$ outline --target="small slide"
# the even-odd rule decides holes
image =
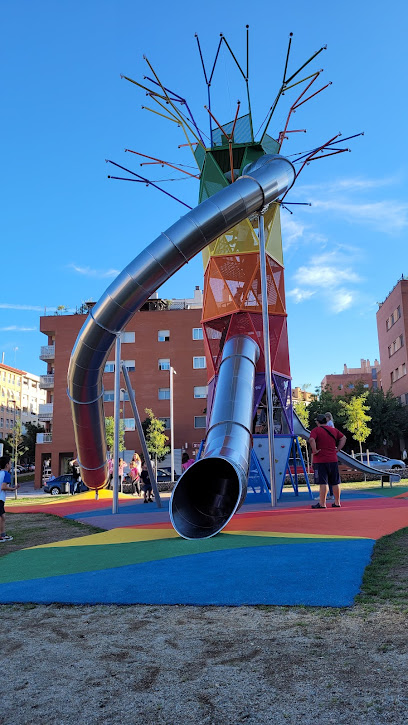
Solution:
[[[401,478],[399,474],[393,473],[388,474],[378,469],[368,466],[342,451],[338,452],[338,461],[344,465],[352,469],[358,470],[366,474],[378,474],[382,481],[384,476],[389,476],[389,482],[399,482]],[[304,427],[302,423],[294,411],[293,410],[294,428],[294,434],[308,440],[310,436],[310,431]]]

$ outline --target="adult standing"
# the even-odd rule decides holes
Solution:
[[[327,412],[323,415],[325,415],[327,424],[328,427],[333,428],[335,427],[332,414],[329,412]],[[327,498],[327,500],[334,500],[333,489],[331,484],[329,481],[329,492]]]
[[[70,489],[71,495],[73,495],[80,492],[81,479],[79,463],[77,458],[70,461],[70,465],[72,469],[74,480],[70,485]]]
[[[340,507],[340,478],[337,457],[337,452],[343,449],[346,442],[346,437],[336,428],[327,426],[326,416],[322,414],[318,414],[315,420],[317,426],[311,430],[309,440],[313,456],[313,463],[315,479],[319,485],[319,502],[311,506],[314,509],[326,509],[326,501],[328,484],[331,483],[334,496],[334,503],[332,503],[332,507],[336,508]]]
[[[6,491],[15,491],[15,487],[11,485],[10,467],[11,467],[9,456],[2,456],[0,459],[0,543],[3,543],[14,540],[12,536],[6,534],[5,529],[5,509]],[[20,488],[18,484],[16,488]]]
[[[142,468],[141,459],[139,455],[135,452],[130,463],[130,475],[132,483],[132,491],[135,496],[136,492],[140,496],[140,476]]]

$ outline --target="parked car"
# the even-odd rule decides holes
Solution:
[[[157,471],[157,483],[162,483],[166,482],[166,483],[171,481],[170,472],[170,467],[166,467],[162,468],[158,468]],[[177,481],[179,477],[180,476],[175,473],[174,474],[174,481]]]
[[[64,474],[60,476],[46,482],[43,489],[45,493],[49,493],[54,496],[66,493],[70,493],[72,485],[75,481],[75,477],[71,474]],[[78,492],[80,493],[88,490],[87,486],[81,481]]]
[[[388,458],[377,453],[369,453],[369,465],[374,468],[382,470],[394,469],[398,469],[405,468],[405,463],[401,460]],[[367,453],[361,454],[355,454],[355,459],[363,463],[367,464]]]

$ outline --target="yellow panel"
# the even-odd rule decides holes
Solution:
[[[28,548],[57,548],[89,546],[112,544],[118,544],[139,542],[175,538],[179,535],[171,528],[155,528],[127,527],[115,529],[100,533],[51,543]]]
[[[279,205],[275,205],[275,213],[268,225],[268,230],[266,234],[266,252],[283,266],[283,259],[282,242],[280,218],[280,214]]]
[[[249,220],[245,219],[226,233],[220,237],[202,251],[204,271],[206,269],[210,256],[216,256],[234,255],[237,254],[259,252],[259,243],[258,238]]]
[[[214,253],[214,256],[220,256],[240,254],[248,252],[259,252],[259,241],[248,219],[246,219],[218,238]]]

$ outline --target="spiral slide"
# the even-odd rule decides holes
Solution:
[[[241,221],[262,210],[288,190],[294,182],[295,172],[292,163],[283,157],[275,155],[266,155],[244,168],[244,174],[230,185],[203,202],[180,219],[140,253],[117,277],[90,312],[79,334],[71,356],[68,374],[68,393],[71,403],[77,454],[83,480],[89,488],[96,490],[103,488],[108,480],[107,459],[104,420],[102,378],[104,366],[116,336],[123,330],[133,315],[152,294],[178,270],[209,244]],[[224,463],[234,481],[239,503],[245,485],[249,460],[239,464],[234,460],[242,458],[239,450],[242,445],[242,423],[239,419],[227,441],[233,463]],[[246,410],[242,415],[246,418]]]

